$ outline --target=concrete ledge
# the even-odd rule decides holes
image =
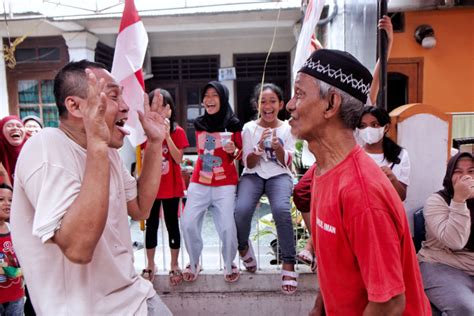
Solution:
[[[316,274],[312,273],[305,267],[299,268],[298,291],[292,295],[287,295],[281,292],[281,277],[279,271],[259,271],[254,274],[246,272],[242,272],[239,280],[234,283],[225,283],[222,271],[202,271],[195,282],[187,282],[175,287],[169,286],[169,278],[167,274],[161,272],[155,276],[154,285],[157,292],[170,309],[174,315],[254,315],[258,316],[271,315],[307,315],[314,303],[318,286]]]

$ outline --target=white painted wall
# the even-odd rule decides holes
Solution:
[[[250,34],[242,34],[242,36],[224,37],[204,37],[200,36],[176,39],[162,38],[158,35],[154,36],[150,41],[150,47],[151,55],[155,57],[160,56],[181,56],[204,55],[220,55],[220,67],[233,67],[233,54],[246,53],[267,53],[270,48],[273,32],[269,30],[268,34],[264,34],[257,36],[253,36]],[[282,36],[277,36],[272,52],[289,52],[293,51],[296,43],[294,36],[289,30],[281,30]],[[234,108],[235,93],[233,81],[222,81],[229,88],[231,108]]]
[[[0,54],[0,92],[1,90],[0,97],[0,118],[9,115],[8,93],[7,87],[6,70],[6,65],[4,59],[3,51],[1,51]]]
[[[408,152],[411,164],[410,184],[407,190],[407,197],[405,202],[410,228],[413,235],[413,212],[423,206],[426,200],[431,194],[441,189],[446,169],[448,141],[448,123],[433,115],[429,114],[417,114],[405,120],[398,124],[398,134],[397,139],[399,145],[405,148]]]
[[[68,48],[69,56],[70,61],[78,61],[84,59],[86,59],[90,61],[94,61],[95,55],[95,49],[99,38],[93,34],[88,32],[69,32],[62,34],[66,42]]]

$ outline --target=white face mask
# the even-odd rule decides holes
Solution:
[[[365,143],[370,144],[374,144],[378,142],[383,138],[384,134],[384,127],[375,128],[371,127],[367,127],[363,129],[358,129],[358,132],[361,138]]]

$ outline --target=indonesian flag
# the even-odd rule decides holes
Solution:
[[[314,32],[317,22],[319,21],[324,4],[325,0],[309,0],[304,19],[302,27],[298,40],[295,55],[293,66],[293,81],[296,77],[296,75],[306,60],[315,49],[312,43],[312,37],[314,40]]]
[[[112,67],[112,74],[115,78],[123,87],[123,99],[129,107],[127,126],[130,132],[129,139],[130,143],[135,147],[147,140],[138,118],[137,110],[144,111],[143,107],[144,97],[144,81],[141,67],[142,68],[148,43],[148,37],[144,26],[139,16],[134,4],[134,0],[125,0],[125,5],[122,17],[118,36],[116,42],[115,50]]]

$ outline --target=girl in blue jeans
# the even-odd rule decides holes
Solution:
[[[249,238],[252,217],[260,197],[265,193],[268,197],[276,227],[283,260],[282,271],[282,291],[286,294],[293,294],[297,287],[297,274],[294,270],[295,258],[295,249],[290,200],[293,187],[291,168],[295,145],[295,139],[291,134],[288,122],[278,119],[278,113],[284,106],[281,88],[269,82],[255,88],[254,99],[259,101],[259,118],[244,125],[242,133],[243,149],[242,161],[245,167],[239,182],[237,193],[236,207],[234,215],[237,227],[238,249],[244,265],[249,272],[256,272],[256,259]]]

